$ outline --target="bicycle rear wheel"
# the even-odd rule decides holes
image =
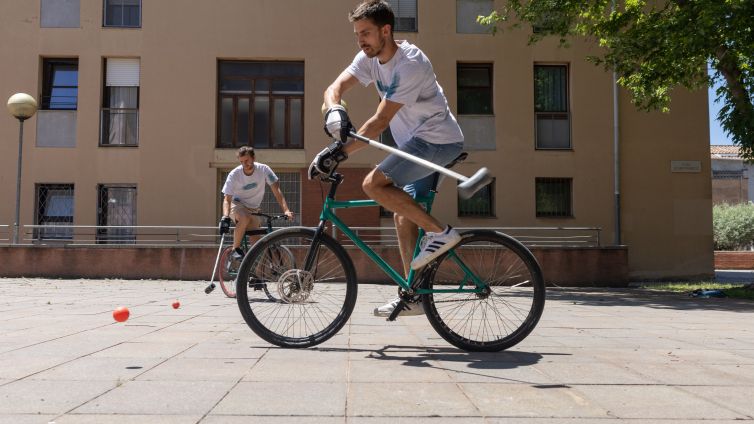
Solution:
[[[357,281],[352,262],[341,245],[330,236],[323,234],[319,237],[311,269],[303,269],[306,256],[312,244],[315,230],[307,228],[294,227],[279,230],[269,234],[256,243],[242,263],[236,283],[237,302],[243,317],[251,329],[263,339],[278,346],[296,348],[310,347],[325,341],[337,333],[347,321],[354,307],[357,293]],[[280,260],[276,258],[289,256],[294,260]],[[266,287],[270,295],[265,294],[259,287]]]
[[[509,348],[523,340],[535,327],[543,311],[545,299],[545,287],[541,270],[535,258],[527,248],[511,237],[491,231],[471,231],[463,234],[463,239],[456,247],[441,257],[425,271],[431,273],[424,278],[423,289],[440,289],[471,288],[475,286],[469,271],[486,285],[485,293],[436,293],[424,294],[422,300],[428,320],[441,337],[455,346],[468,351],[498,351]]]

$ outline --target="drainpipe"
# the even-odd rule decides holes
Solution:
[[[617,75],[614,70],[612,73],[613,95],[613,135],[614,157],[614,191],[615,203],[614,207],[615,215],[615,230],[615,245],[622,245],[621,234],[621,220],[620,197],[620,162],[619,139],[619,125],[618,92]],[[612,11],[615,11],[615,0],[612,0]]]
[[[621,245],[621,220],[620,197],[620,162],[619,139],[618,90],[616,73],[613,70],[613,134],[614,156],[614,183],[615,209],[615,245]]]

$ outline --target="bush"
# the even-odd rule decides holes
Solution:
[[[713,222],[714,244],[716,250],[739,250],[754,242],[754,206],[750,203],[732,205],[722,204],[713,206]]]

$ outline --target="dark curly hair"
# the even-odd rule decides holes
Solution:
[[[364,19],[369,19],[380,28],[386,25],[390,25],[391,33],[392,35],[395,22],[395,17],[391,7],[385,0],[365,0],[357,6],[354,10],[349,13],[348,17],[350,22],[354,22]]]

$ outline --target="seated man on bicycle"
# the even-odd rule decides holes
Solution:
[[[258,212],[265,193],[265,184],[269,185],[274,196],[289,220],[293,220],[294,214],[289,209],[286,201],[280,189],[278,178],[269,166],[255,161],[254,149],[248,146],[244,146],[238,149],[237,155],[240,165],[233,169],[229,174],[222,189],[224,195],[223,206],[223,214],[219,226],[221,235],[229,232],[232,217],[235,222],[235,229],[233,235],[233,243],[234,251],[231,259],[235,261],[242,259],[245,253],[240,248],[245,232],[260,227],[260,218],[252,213]]]
[[[365,86],[374,83],[381,98],[375,114],[359,129],[358,134],[375,139],[389,126],[400,150],[445,167],[462,152],[464,137],[456,119],[450,111],[442,89],[438,83],[430,61],[419,48],[405,40],[395,41],[393,37],[394,15],[389,4],[383,0],[365,0],[349,14],[360,49],[352,62],[325,91],[325,131],[339,143],[329,146],[316,156],[310,168],[310,175],[330,172],[329,164],[342,160],[367,145],[347,137],[353,127],[341,102],[342,95],[359,82]],[[458,232],[430,215],[413,199],[428,195],[435,171],[394,155],[390,155],[368,174],[362,186],[366,194],[385,208],[393,211],[405,274],[411,269],[418,270],[457,244],[462,239]],[[418,233],[418,226],[426,231],[423,248],[412,261],[412,256]],[[397,299],[375,310],[375,315],[388,316],[398,303]],[[422,308],[415,307],[400,314],[405,315],[420,314]]]

